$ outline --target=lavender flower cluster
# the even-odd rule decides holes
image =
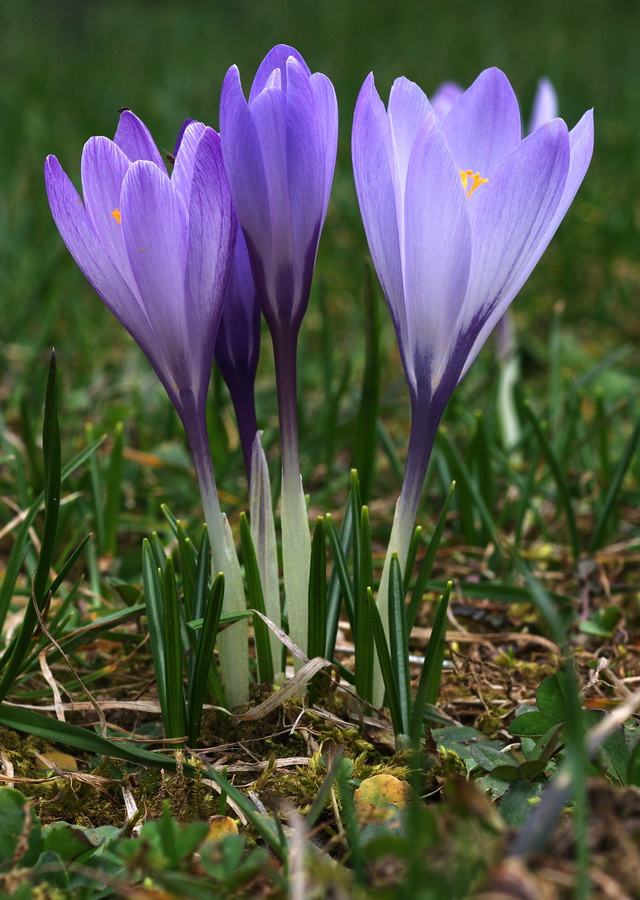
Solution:
[[[296,359],[298,332],[308,305],[316,254],[328,206],[338,142],[338,107],[329,78],[311,71],[295,48],[279,44],[262,61],[246,100],[237,67],[228,70],[221,93],[220,134],[200,122],[186,121],[180,134],[170,174],[147,128],[130,110],[122,112],[114,140],[92,136],[84,147],[81,166],[82,199],[53,155],[45,161],[46,186],[54,220],[66,245],[93,288],[144,351],[181,418],[192,453],[211,535],[215,567],[226,572],[229,602],[242,608],[242,585],[229,528],[219,506],[206,429],[205,404],[214,354],[234,402],[248,478],[261,481],[254,394],[262,312],[273,342],[281,434],[283,570],[291,636],[305,651],[309,529],[300,476],[296,403]],[[436,431],[447,401],[552,239],[586,173],[593,147],[593,113],[587,112],[572,130],[557,117],[548,89],[542,92],[530,135],[523,137],[518,101],[504,73],[489,68],[465,91],[449,83],[430,100],[416,84],[402,77],[394,82],[386,108],[370,74],[360,90],[353,121],[352,152],[356,189],[371,256],[391,312],[411,400],[412,424],[404,483],[397,505],[387,561],[395,551],[404,563]],[[247,644],[244,636],[227,649],[230,673]],[[387,563],[377,599],[385,607]],[[232,701],[240,702],[245,693],[238,687]]]

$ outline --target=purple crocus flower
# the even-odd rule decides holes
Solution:
[[[509,306],[496,324],[494,329],[496,358],[500,368],[499,375],[497,410],[504,445],[508,450],[519,442],[520,432],[513,394],[515,386],[519,379],[519,363],[516,353],[516,332],[512,314]],[[538,83],[527,131],[528,135],[558,116],[558,103],[556,93],[549,79],[543,78]],[[443,122],[452,108],[464,94],[464,88],[453,82],[444,82],[436,90],[431,98],[432,109]]]
[[[166,390],[183,423],[194,462],[210,534],[215,569],[226,575],[225,606],[242,605],[242,583],[227,521],[220,510],[207,437],[205,409],[215,341],[233,257],[237,224],[222,158],[219,135],[201,123],[189,122],[183,130],[171,178],[146,126],[129,110],[122,112],[115,138],[93,137],[85,144],[81,161],[82,199],[54,156],[45,161],[46,187],[54,220],[67,247],[95,291],[141,347]],[[241,673],[236,681],[246,683],[235,691],[234,701],[241,702],[248,680]],[[238,646],[234,652],[237,670]],[[246,645],[241,657],[246,660]]]
[[[204,495],[209,503],[217,504],[209,453],[204,412],[216,335],[231,266],[235,233],[235,217],[221,156],[220,139],[212,129],[196,122],[188,124],[179,147],[171,179],[146,126],[131,111],[122,112],[115,138],[91,137],[83,149],[81,168],[83,200],[53,155],[45,163],[46,187],[54,220],[71,254],[99,296],[144,351],[183,421]]]
[[[254,386],[260,348],[260,307],[256,293],[245,241],[241,229],[238,227],[234,261],[215,346],[215,359],[231,396],[236,416],[247,477],[250,481],[252,462],[252,449],[257,430],[254,393]]]
[[[296,359],[298,331],[307,307],[318,244],[327,209],[337,147],[337,103],[331,81],[320,73],[312,74],[300,54],[290,46],[278,45],[266,55],[256,74],[247,102],[236,66],[230,68],[225,78],[221,94],[220,123],[223,154],[237,215],[245,237],[256,290],[272,337],[277,384],[282,456],[282,493],[283,565],[291,634],[295,642],[304,650],[307,642],[307,588],[310,551],[308,520],[300,478],[296,393]]]
[[[388,563],[394,551],[404,563],[437,427],[449,397],[472,363],[493,328],[531,272],[558,227],[586,173],[593,147],[593,114],[588,111],[570,133],[562,120],[554,119],[523,140],[517,99],[505,75],[495,68],[484,71],[441,120],[420,88],[403,77],[394,83],[386,110],[369,75],[361,89],[355,112],[352,145],[356,187],[371,254],[391,311],[412,402],[412,424],[404,482],[397,507],[379,598],[380,605],[386,610]]]

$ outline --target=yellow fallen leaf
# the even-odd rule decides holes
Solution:
[[[408,805],[411,794],[410,786],[393,775],[383,774],[378,774],[362,781],[360,786],[354,793],[354,802],[359,821],[361,825],[374,822],[382,822],[391,820],[396,816],[399,810],[403,809]]]

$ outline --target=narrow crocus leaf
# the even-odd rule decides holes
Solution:
[[[240,513],[240,524],[244,569],[247,582],[248,598],[248,603],[250,607],[265,616],[265,607],[263,593],[255,548],[252,539],[249,524],[245,513]],[[273,683],[273,666],[271,649],[269,641],[270,630],[260,616],[254,614],[253,621],[259,681]]]
[[[261,441],[262,432],[256,432],[252,447],[252,464],[250,484],[250,512],[251,536],[255,550],[267,617],[277,626],[281,627],[281,618],[277,546],[268,465]],[[269,628],[269,636],[274,674],[279,674],[282,670],[282,645],[277,636]]]

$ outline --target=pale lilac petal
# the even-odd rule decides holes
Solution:
[[[186,267],[186,283],[188,302],[186,313],[190,332],[199,335],[204,359],[212,352],[233,259],[235,236],[237,225],[223,162],[219,136],[210,128],[206,128],[201,137],[194,156],[192,185],[189,210],[189,240]]]
[[[155,163],[159,167],[164,170],[164,162],[149,131],[142,121],[130,110],[124,110],[120,116],[118,127],[113,141],[120,147],[131,162],[139,160],[148,160]]]
[[[413,145],[406,180],[404,229],[405,233],[405,297],[408,325],[408,338],[413,354],[418,388],[424,387],[435,388],[439,382],[466,292],[471,260],[471,232],[467,199],[462,188],[459,174],[436,116],[432,111],[424,121]]]
[[[263,60],[258,69],[250,91],[249,102],[253,101],[264,89],[275,70],[280,70],[282,80],[280,86],[286,93],[286,64],[288,59],[292,57],[299,62],[309,77],[310,71],[304,60],[297,50],[289,45],[281,44],[274,47]]]
[[[167,175],[151,162],[139,161],[131,166],[123,183],[121,207],[121,216],[124,240],[131,267],[148,316],[157,338],[165,348],[175,391],[192,388],[198,374],[197,361],[191,367],[185,360],[191,340],[186,320],[185,301],[185,276],[188,240],[188,214],[182,198],[172,185]]]
[[[404,203],[403,189],[406,179],[409,160],[416,137],[425,119],[432,111],[432,107],[425,93],[413,82],[405,78],[398,78],[392,86],[389,97],[388,112],[397,163],[398,182],[401,187],[399,199],[399,204]]]
[[[100,237],[103,247],[134,291],[135,287],[130,270],[127,255],[125,250],[120,221],[120,194],[125,175],[131,164],[127,156],[115,143],[104,137],[92,137],[85,145],[82,156],[81,175],[85,207],[90,221],[95,231]]]
[[[200,140],[205,131],[205,124],[198,122],[190,122],[182,133],[175,157],[175,161],[171,178],[173,185],[180,193],[186,206],[189,207],[195,155]]]
[[[223,83],[220,108],[220,131],[224,161],[236,210],[247,240],[254,249],[254,266],[259,260],[268,258],[271,253],[272,243],[269,195],[262,157],[260,140],[253,118],[243,94],[238,70],[235,66],[230,68]]]
[[[148,319],[138,300],[116,266],[92,227],[81,199],[68,177],[54,156],[48,156],[45,165],[45,183],[53,217],[62,238],[73,258],[93,288],[110,310],[140,345],[150,360],[158,359],[161,355],[155,344]]]
[[[352,136],[352,152],[355,184],[363,222],[373,263],[389,305],[406,369],[411,369],[403,279],[403,264],[398,221],[399,217],[395,184],[394,155],[389,120],[384,106],[376,90],[373,75],[369,74],[362,87],[355,108]]]
[[[494,171],[519,143],[521,139],[521,122],[517,99],[507,78],[500,70],[494,68],[483,71],[451,109],[442,125],[458,169],[475,171],[485,178],[490,177]]]
[[[594,140],[593,119],[593,109],[586,112],[578,123],[569,133],[570,160],[568,173],[562,197],[547,227],[550,239],[560,225],[584,178],[592,157]]]
[[[293,319],[302,318],[309,294],[315,259],[325,208],[326,182],[324,131],[319,117],[314,94],[307,73],[294,58],[287,60],[287,78],[288,86],[286,110],[286,171],[288,191],[288,203],[294,246],[294,258],[302,263],[298,267],[294,294],[295,304],[291,312]],[[277,212],[278,217],[286,217],[287,209]],[[268,152],[263,145],[263,157]],[[275,208],[272,199],[272,215]]]
[[[528,277],[552,237],[548,227],[561,201],[569,169],[569,140],[565,122],[556,119],[524,140],[519,147],[494,174],[473,211],[472,222],[473,255],[468,294],[458,325],[461,334],[475,337],[462,373],[467,371],[496,322]]]
[[[318,119],[323,131],[325,186],[324,198],[323,219],[326,214],[334,173],[336,158],[338,135],[338,106],[334,87],[330,80],[321,73],[313,73],[309,80],[315,97]]]
[[[294,287],[294,275],[293,268],[295,256],[288,175],[287,122],[287,102],[285,94],[279,90],[272,88],[263,91],[251,104],[250,111],[259,138],[264,176],[268,192],[268,221],[270,225],[271,246],[265,247],[266,239],[259,237],[258,249],[262,248],[262,264],[264,268],[267,294],[277,302],[289,299]],[[250,228],[243,220],[243,214],[234,193],[234,198],[248,241],[261,234],[261,226],[257,223]]]
[[[463,88],[455,82],[445,82],[441,84],[430,98],[431,105],[434,111],[440,120],[443,122],[453,106],[460,98],[464,92]]]
[[[551,83],[548,79],[540,79],[534,100],[530,122],[529,121],[528,133],[531,133],[558,116],[558,103],[556,93]]]

